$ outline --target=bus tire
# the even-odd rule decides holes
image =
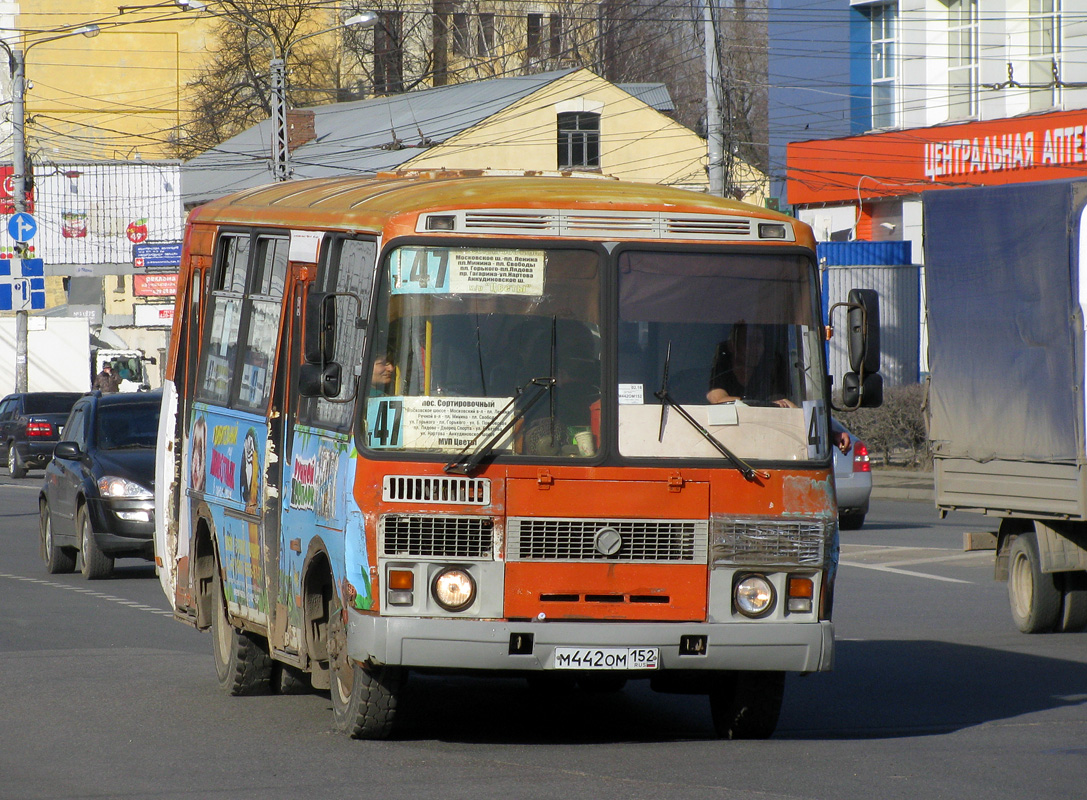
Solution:
[[[1009,557],[1008,592],[1012,616],[1018,630],[1024,633],[1041,633],[1054,631],[1060,621],[1061,603],[1061,593],[1056,584],[1054,574],[1042,572],[1035,532],[1026,532],[1017,536],[1011,546]]]
[[[87,509],[85,505],[77,511],[77,523],[80,537],[81,571],[84,577],[89,580],[105,579],[111,576],[114,568],[114,558],[105,554],[100,548],[96,542]]]
[[[775,732],[783,700],[785,676],[784,672],[738,671],[723,674],[709,695],[711,714],[716,733],[720,738],[735,739],[767,739]]]
[[[1087,628],[1087,571],[1080,570],[1060,573],[1062,593],[1060,621],[1056,629],[1060,632],[1077,632]]]
[[[276,694],[289,695],[309,694],[312,690],[312,686],[308,675],[296,667],[276,661],[273,666],[272,679],[272,686]]]
[[[75,551],[70,548],[56,546],[48,504],[43,498],[40,502],[40,518],[41,554],[48,574],[72,573],[76,565],[76,558]]]
[[[349,658],[346,645],[346,630],[340,603],[335,598],[329,611],[328,648],[331,677],[330,691],[332,703],[334,729],[355,739],[379,740],[387,738],[391,733],[396,713],[398,696],[404,684],[405,674],[403,670],[387,666],[379,667],[365,666]]]
[[[261,638],[233,627],[228,618],[225,596],[220,576],[216,578],[216,605],[212,620],[213,653],[218,682],[221,688],[233,696],[268,694],[271,689],[272,661]]]

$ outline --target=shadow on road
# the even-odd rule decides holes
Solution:
[[[1065,706],[1083,706],[1087,700],[1087,671],[1083,663],[973,646],[933,641],[838,642],[836,671],[804,677],[790,675],[776,739],[883,739],[936,735]],[[412,674],[401,703],[395,738],[481,743],[540,744],[657,741],[714,738],[706,697],[656,694],[644,680],[630,681],[622,692],[598,693],[576,689],[549,691],[531,688],[524,679],[451,677]]]

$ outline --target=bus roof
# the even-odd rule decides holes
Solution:
[[[189,222],[220,224],[257,224],[287,227],[381,232],[397,221],[415,228],[414,220],[421,213],[471,209],[574,209],[617,212],[739,216],[791,223],[797,234],[797,242],[815,248],[809,229],[794,218],[764,208],[706,194],[652,184],[620,181],[595,175],[523,173],[497,173],[478,171],[415,171],[378,174],[374,176],[319,179],[273,183],[225,196],[193,209]]]

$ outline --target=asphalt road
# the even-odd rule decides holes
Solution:
[[[143,561],[122,561],[116,579],[90,583],[77,575],[47,576],[39,559],[35,498],[40,472],[24,480],[0,482],[0,798],[295,798],[299,797],[488,798],[693,798],[869,800],[876,798],[1079,798],[1087,786],[1087,633],[1025,637],[1010,622],[1004,585],[992,581],[991,553],[962,553],[962,532],[987,528],[985,519],[959,514],[940,521],[929,503],[876,499],[864,529],[845,533],[835,612],[838,645],[835,671],[806,677],[789,676],[779,730],[769,742],[716,741],[704,698],[653,694],[642,681],[617,694],[538,694],[518,680],[412,676],[395,740],[355,742],[330,732],[327,694],[229,698],[216,687],[209,637],[173,620],[152,569]]]

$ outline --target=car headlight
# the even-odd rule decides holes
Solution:
[[[774,587],[766,577],[757,575],[748,575],[737,581],[733,593],[735,607],[742,614],[748,617],[757,618],[766,615],[772,610],[775,598]]]
[[[437,574],[432,583],[432,592],[436,602],[443,608],[449,611],[460,611],[470,606],[474,600],[476,592],[475,582],[471,576],[466,570],[458,568],[448,568]]]
[[[101,496],[105,498],[140,499],[152,499],[153,495],[150,490],[139,484],[121,477],[107,475],[99,478],[97,485]]]

